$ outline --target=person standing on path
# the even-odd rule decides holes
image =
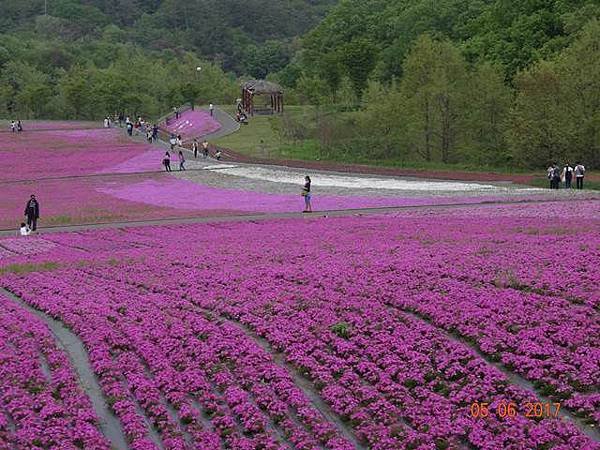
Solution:
[[[11,130],[14,134],[16,131],[16,122],[17,121],[13,120],[11,122]]]
[[[170,153],[167,151],[165,154],[163,161],[163,164],[165,168],[166,172],[171,172],[170,159]]]
[[[560,188],[560,183],[561,173],[560,169],[557,164],[554,164],[553,169],[553,184],[554,184],[553,188],[557,190]]]
[[[21,120],[17,120],[17,132],[19,132],[19,133],[23,131],[23,128]]]
[[[37,221],[39,218],[39,203],[36,198],[34,194],[32,194],[26,205],[24,213],[26,217],[26,221],[27,225],[32,231],[36,231],[37,227]]]
[[[177,120],[179,119],[179,109],[176,107],[173,108],[173,109],[176,121]]]
[[[194,156],[194,159],[197,159],[199,144],[198,146],[198,142],[196,138],[193,139],[192,148]]]
[[[171,151],[173,151],[177,143],[177,141],[176,137],[172,132],[169,141]]]
[[[312,211],[311,198],[311,180],[309,176],[305,176],[305,183],[301,194],[304,198],[305,202],[305,207],[303,211],[303,213],[311,213]]]
[[[576,179],[576,188],[579,189],[583,189],[583,184],[585,173],[585,167],[579,161],[574,169],[574,171]]]
[[[179,160],[179,169],[180,171],[184,171],[186,170],[184,165],[185,163],[185,158],[183,153],[182,150],[179,150],[178,154]]]
[[[550,165],[547,170],[547,177],[549,181],[550,185],[550,189],[552,189],[554,188],[554,184],[553,175],[554,169],[553,164],[550,164]]]
[[[209,144],[207,140],[205,140],[202,143],[202,147],[204,160],[205,158],[206,160],[209,154]]]
[[[214,104],[210,103],[209,106],[210,116],[213,117],[214,115]]]
[[[560,178],[564,179],[565,184],[565,188],[568,189],[572,188],[573,166],[572,168],[568,162],[567,163],[563,169],[562,177]]]

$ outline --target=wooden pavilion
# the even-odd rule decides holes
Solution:
[[[283,90],[278,84],[264,80],[251,80],[242,84],[242,88],[241,105],[244,111],[251,116],[255,114],[274,114],[283,112]],[[265,99],[261,102],[257,102],[256,96]]]

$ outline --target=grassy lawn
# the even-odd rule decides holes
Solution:
[[[584,188],[587,190],[595,190],[600,191],[600,180],[598,182],[599,174],[595,173],[587,173],[584,182]],[[546,188],[549,186],[549,182],[547,178],[543,177],[539,177],[534,180],[531,184],[533,186]],[[575,179],[573,179],[573,188],[575,185]],[[561,185],[561,187],[565,185]]]
[[[217,145],[228,148],[250,156],[265,158],[271,157],[278,158],[282,157],[286,158],[313,159],[316,149],[316,145],[299,154],[296,147],[303,148],[303,142],[299,142],[295,145],[285,143],[278,132],[282,120],[280,116],[257,115],[249,119],[249,125],[242,125],[239,131],[233,134],[213,141]],[[314,108],[307,106],[290,106],[285,108],[287,114],[296,119],[304,117],[308,120]],[[219,106],[233,116],[235,112],[235,106]]]

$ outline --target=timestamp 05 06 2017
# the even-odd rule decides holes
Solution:
[[[503,401],[497,403],[483,402],[474,402],[470,405],[469,416],[475,418],[485,418],[494,415],[499,418],[512,418],[518,415],[522,415],[529,418],[557,418],[560,410],[561,404],[557,402],[524,402],[521,406],[514,402]]]

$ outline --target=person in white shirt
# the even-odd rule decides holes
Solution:
[[[574,171],[576,179],[576,188],[579,189],[583,189],[583,184],[585,173],[585,167],[579,162],[578,162],[574,169]]]
[[[552,164],[548,167],[547,172],[547,177],[550,183],[550,189],[553,189],[554,187],[554,182],[553,180],[554,168]]]
[[[31,230],[25,223],[21,223],[19,232],[21,236],[27,236],[31,234]]]
[[[214,106],[211,102],[209,105],[209,109],[211,117],[215,116],[214,115]]]
[[[572,168],[568,162],[567,163],[564,167],[561,176],[562,181],[565,183],[565,188],[569,190],[572,186],[572,182],[573,172],[574,171],[573,166]]]

